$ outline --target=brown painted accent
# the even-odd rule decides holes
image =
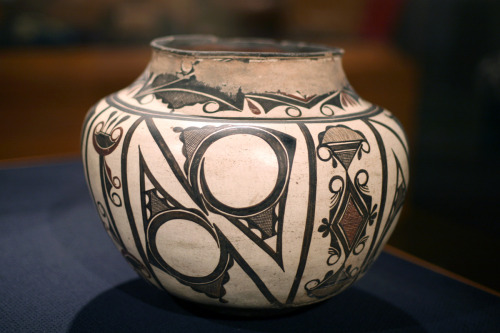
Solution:
[[[300,97],[290,94],[278,91],[279,94],[295,99],[306,103],[313,99],[313,98],[317,96],[316,94],[309,96]]]
[[[248,99],[247,98],[248,105],[252,113],[257,115],[262,113],[261,112],[260,109],[253,103]]]
[[[98,154],[102,156],[106,156],[112,153],[116,149],[121,138],[123,134],[123,129],[120,127],[113,130],[113,132],[117,130],[119,131],[118,138],[114,139],[112,137],[110,134],[98,130],[100,125],[101,130],[104,126],[104,122],[100,122],[95,128],[92,142],[94,147]],[[98,136],[105,137],[109,142],[109,146],[105,147],[102,147],[97,140]]]
[[[342,92],[340,93],[341,103],[341,104],[346,107],[359,105],[358,104],[357,101],[351,96],[348,93]]]
[[[355,241],[356,236],[359,230],[359,228],[363,221],[363,218],[356,207],[352,199],[353,198],[349,198],[348,203],[341,221],[339,223],[343,230],[350,247],[352,247]]]

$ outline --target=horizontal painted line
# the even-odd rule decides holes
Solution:
[[[170,113],[165,113],[152,111],[141,107],[131,105],[122,100],[115,94],[108,96],[105,100],[109,105],[123,111],[125,111],[138,116],[145,116],[147,115],[159,118],[165,118],[201,122],[288,122],[295,123],[300,122],[323,123],[328,123],[352,120],[376,115],[382,112],[383,109],[374,105],[364,111],[358,112],[348,115],[341,115],[337,116],[320,118],[316,117],[286,118],[269,118],[247,117],[220,117],[198,116]]]

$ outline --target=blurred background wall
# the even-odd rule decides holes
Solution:
[[[33,160],[78,156],[80,127],[86,110],[100,98],[129,84],[143,70],[149,59],[148,41],[159,36],[173,34],[213,34],[230,37],[245,36],[290,39],[340,46],[345,49],[344,66],[352,85],[365,99],[390,109],[402,122],[408,134],[412,153],[410,190],[402,219],[390,241],[396,247],[496,290],[500,290],[500,275],[493,264],[500,253],[498,207],[500,182],[500,132],[498,126],[500,107],[500,2],[496,0],[146,0],[0,0],[0,163],[11,166],[13,162],[28,164]]]

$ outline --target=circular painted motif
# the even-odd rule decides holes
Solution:
[[[201,226],[188,220],[180,219],[173,219],[161,225],[156,233],[156,243],[162,245],[158,247],[158,253],[167,264],[172,268],[182,274],[195,277],[200,277],[208,275],[216,268],[219,261],[220,254],[217,242],[210,233]]]
[[[279,167],[277,158],[271,147],[263,139],[253,135],[243,134],[227,136],[218,140],[209,147],[203,156],[203,167],[207,185],[215,199],[227,206],[237,208],[243,208],[258,204],[271,194],[277,180]],[[256,182],[260,186],[255,186]]]

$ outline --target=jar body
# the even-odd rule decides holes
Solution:
[[[344,80],[339,88],[316,96],[281,90],[254,92],[240,88],[233,95],[213,87],[196,75],[198,62],[190,57],[186,68],[184,58],[177,72],[158,72],[151,64],[143,75],[130,86],[100,101],[87,115],[82,132],[82,152],[87,181],[101,219],[113,242],[136,271],[150,283],[179,297],[204,304],[253,309],[297,307],[319,301],[339,293],[362,276],[379,254],[395,226],[403,204],[408,178],[408,149],[404,134],[398,122],[389,112],[360,99]]]

